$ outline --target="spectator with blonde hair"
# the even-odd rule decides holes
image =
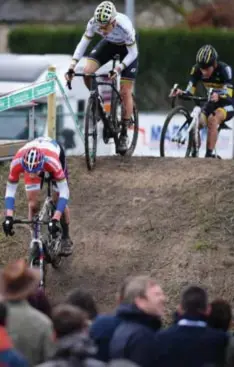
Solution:
[[[142,367],[155,367],[155,344],[154,340],[156,332],[158,332],[161,327],[161,319],[164,313],[165,301],[165,295],[155,279],[149,276],[135,276],[127,283],[125,290],[124,302],[118,307],[116,315],[122,320],[115,331],[110,344],[110,355],[111,359],[127,359],[138,364]]]

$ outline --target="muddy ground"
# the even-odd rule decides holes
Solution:
[[[49,269],[47,290],[54,302],[61,301],[67,292],[74,287],[82,287],[93,293],[101,311],[107,311],[114,307],[116,290],[123,279],[129,274],[150,273],[155,275],[168,296],[168,313],[170,313],[178,302],[181,289],[189,283],[202,284],[208,288],[211,298],[218,296],[224,297],[230,301],[234,299],[234,223],[234,162],[221,160],[189,159],[139,158],[124,159],[120,157],[98,158],[96,170],[90,174],[86,169],[84,158],[69,158],[71,198],[70,202],[71,214],[71,232],[75,245],[73,256],[64,260],[60,270]],[[0,231],[0,267],[12,259],[27,255],[29,234],[25,229],[19,228],[14,237],[6,240]],[[18,216],[27,215],[27,209],[22,182],[18,191],[16,205]],[[8,170],[8,165],[0,167],[1,207],[3,209],[5,184]]]

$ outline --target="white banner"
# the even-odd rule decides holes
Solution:
[[[167,114],[163,114],[151,113],[153,114],[139,113],[139,132],[138,143],[134,153],[135,156],[160,156],[160,139],[161,133]],[[219,135],[218,141],[216,147],[216,152],[223,158],[232,159],[233,143],[233,134],[232,130],[222,130]],[[180,149],[178,149],[176,143],[170,143],[169,141],[172,135],[176,132],[180,125],[177,122],[177,117],[175,117],[172,124],[169,128],[168,139],[166,145],[166,149],[167,153],[170,153],[170,156],[177,157],[184,157],[185,155],[186,145]],[[207,132],[204,128],[201,132],[202,145],[201,146],[199,156],[204,157],[206,149],[206,144]],[[232,128],[233,124],[233,120],[231,120],[226,124]]]

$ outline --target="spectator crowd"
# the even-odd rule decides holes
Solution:
[[[97,306],[91,294],[79,288],[73,290],[64,297],[63,303],[52,307],[44,292],[37,288],[40,275],[38,270],[29,268],[23,258],[9,264],[1,270],[0,281],[0,367],[126,367],[209,367],[234,366],[234,338],[231,330],[232,326],[232,310],[230,304],[222,299],[216,299],[210,302],[206,290],[199,286],[192,285],[183,290],[178,305],[171,319],[171,323],[168,327],[162,324],[166,305],[166,298],[162,288],[153,277],[145,275],[131,276],[125,279],[119,287],[116,308],[108,314],[99,314]]]

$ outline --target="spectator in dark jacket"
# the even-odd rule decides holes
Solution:
[[[106,362],[110,359],[109,356],[109,347],[110,341],[113,335],[115,330],[122,320],[116,314],[115,310],[112,314],[106,314],[98,315],[93,322],[90,327],[90,336],[95,342],[98,348],[97,358],[102,361]],[[124,279],[117,293],[117,303],[118,305],[124,302],[126,286],[133,277],[129,276]]]
[[[231,305],[226,301],[222,299],[216,299],[210,304],[211,308],[210,313],[208,319],[208,324],[209,326],[220,330],[227,331],[228,331],[232,321],[232,312]]]
[[[94,357],[97,351],[97,349],[88,335],[88,319],[86,314],[80,309],[71,305],[65,304],[57,305],[52,312],[52,319],[57,340],[55,353],[51,360],[39,366],[40,367],[104,367],[105,365],[101,362],[95,359]]]
[[[7,313],[7,308],[5,304],[4,304],[1,299],[0,304],[0,366],[13,367],[29,367],[28,363],[24,357],[18,352],[14,349],[13,344],[8,334],[6,329]]]
[[[211,304],[211,311],[209,316],[208,321],[209,326],[220,330],[227,331],[231,328],[232,324],[232,312],[231,305],[226,301],[222,299],[215,299]],[[226,360],[227,364],[226,366],[229,367],[233,367],[234,365],[234,338],[233,333],[229,332],[230,337],[227,349],[227,356]]]
[[[125,291],[125,298],[124,303],[119,306],[117,310],[117,315],[122,321],[115,331],[110,344],[110,355],[111,359],[125,358],[140,365],[142,367],[155,367],[155,350],[154,341],[156,332],[161,328],[161,318],[164,312],[165,297],[161,288],[153,278],[146,276],[136,276],[127,284]]]
[[[176,325],[174,325],[165,330],[160,331],[155,337],[155,350],[158,357],[155,366],[160,367],[202,367],[206,365],[224,365],[225,354],[228,341],[228,334],[222,331],[210,328],[207,323],[207,319],[210,312],[210,308],[208,304],[208,299],[206,291],[199,287],[195,286],[191,286],[184,291],[179,309],[180,317]]]

